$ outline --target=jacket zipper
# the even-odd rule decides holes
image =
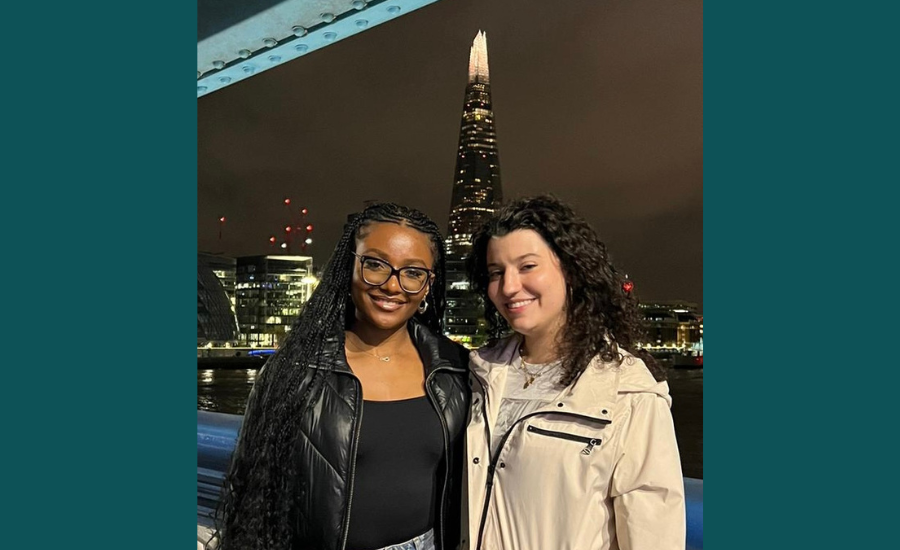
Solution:
[[[356,402],[359,413],[355,422],[354,427],[355,436],[351,450],[352,460],[350,470],[350,475],[348,489],[347,509],[343,529],[343,533],[341,547],[342,550],[346,550],[346,545],[349,534],[349,523],[352,504],[353,490],[355,475],[355,468],[357,456],[359,439],[360,439],[360,428],[363,414],[362,393],[361,381],[352,373],[348,373],[357,383],[358,392]]]
[[[483,542],[483,537],[493,484],[493,479],[496,468],[496,464],[508,438],[517,424],[529,418],[540,415],[547,414],[551,414],[581,418],[585,416],[573,413],[539,411],[522,417],[517,420],[511,425],[502,438],[500,444],[497,448],[497,454],[491,460],[488,470],[488,478],[486,484],[486,491],[482,515],[480,524],[476,550],[480,550]],[[600,420],[601,423],[610,424],[609,420]],[[488,452],[490,457],[490,441],[489,439]],[[596,421],[599,419],[591,418],[592,420]]]
[[[543,435],[577,442],[586,443],[587,445],[581,452],[581,454],[590,455],[594,447],[600,444],[601,440],[596,438],[592,438],[561,432],[541,429],[531,425],[527,426],[527,431]]]
[[[435,368],[429,375],[425,382],[425,386],[429,399],[435,410],[441,423],[444,446],[445,463],[444,482],[442,487],[439,511],[440,527],[439,540],[440,544],[439,548],[444,549],[444,530],[446,519],[444,511],[447,487],[449,483],[449,471],[452,465],[450,458],[449,441],[449,429],[447,425],[443,414],[439,408],[436,399],[432,393],[431,382],[434,375],[441,368]]]

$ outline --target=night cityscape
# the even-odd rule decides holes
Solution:
[[[667,367],[684,476],[702,479],[703,300],[702,295],[702,3],[671,4],[655,1],[638,5],[579,2],[578,17],[559,17],[556,6],[536,4],[512,10],[513,0],[485,4],[470,1],[436,3],[249,79],[202,95],[198,103],[198,410],[242,415],[249,391],[267,356],[280,344],[315,287],[348,214],[374,201],[393,201],[422,210],[438,223],[445,235],[447,301],[444,334],[473,349],[485,342],[480,300],[469,290],[464,263],[472,233],[506,199],[548,192],[569,203],[592,224],[609,247],[615,267],[629,276],[624,289],[638,298],[647,335],[641,345]]]

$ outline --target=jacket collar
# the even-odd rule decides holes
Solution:
[[[407,329],[423,363],[426,378],[435,370],[441,367],[452,366],[447,359],[441,357],[440,350],[440,337],[436,335],[429,329],[416,319],[411,319],[407,324]],[[352,370],[348,363],[344,346],[344,338],[343,334],[330,336],[326,340],[321,355],[322,360],[315,362],[311,365],[315,368],[328,368],[338,372],[352,374]]]
[[[610,422],[619,388],[619,369],[616,364],[604,364],[599,357],[595,357],[575,383],[563,389],[543,412],[568,413],[591,417],[603,422]],[[506,369],[498,368],[503,366],[514,368],[514,362],[519,360],[520,336],[514,335],[488,349],[483,348],[471,355],[470,369],[486,386],[504,386]]]

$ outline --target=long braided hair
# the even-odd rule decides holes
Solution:
[[[435,332],[441,332],[445,298],[443,239],[437,225],[424,214],[417,210],[391,203],[379,203],[367,207],[360,213],[351,215],[325,269],[320,283],[306,304],[281,347],[268,361],[261,371],[249,398],[242,428],[225,482],[217,516],[217,530],[212,540],[219,540],[218,550],[288,550],[292,543],[292,502],[297,471],[293,455],[299,418],[315,403],[324,387],[326,374],[323,369],[310,368],[321,356],[326,340],[337,338],[340,348],[344,343],[344,333],[356,313],[350,294],[355,258],[351,253],[359,239],[364,238],[370,224],[378,222],[396,223],[416,229],[428,237],[435,261],[433,267],[435,278],[425,299],[431,303],[424,313],[414,313],[418,320]]]
[[[665,379],[665,370],[647,353],[635,348],[643,333],[642,321],[635,298],[623,291],[624,278],[616,272],[609,259],[607,248],[593,228],[567,205],[549,194],[513,201],[503,206],[472,236],[473,248],[467,259],[467,270],[472,287],[483,298],[490,345],[510,331],[509,325],[488,297],[487,247],[491,238],[504,236],[516,230],[529,229],[538,233],[559,259],[567,287],[565,326],[558,335],[558,345],[562,363],[560,383],[567,386],[583,372],[593,358],[598,355],[606,362],[620,362],[625,358],[619,351],[620,347],[641,358],[657,380]]]

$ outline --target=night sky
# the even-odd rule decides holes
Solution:
[[[479,28],[487,33],[492,92],[504,196],[510,198],[549,191],[575,207],[594,226],[608,246],[615,266],[635,281],[635,292],[642,301],[684,299],[702,304],[702,193],[703,171],[702,92],[702,2],[698,0],[444,0],[198,99],[198,250],[234,256],[284,253],[269,246],[268,236],[281,233],[288,218],[282,199],[290,197],[295,208],[308,207],[314,242],[308,251],[319,267],[327,261],[348,213],[362,209],[366,200],[390,200],[423,210],[446,232],[470,45]],[[228,218],[219,240],[219,216]]]

